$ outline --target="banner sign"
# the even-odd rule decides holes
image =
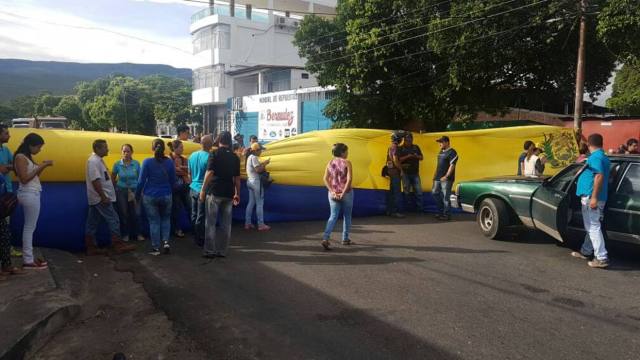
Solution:
[[[245,111],[250,112],[258,112],[258,138],[262,141],[270,141],[282,139],[297,135],[299,130],[299,107],[297,93],[289,94],[276,94],[248,96],[243,99]]]

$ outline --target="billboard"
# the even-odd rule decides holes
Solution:
[[[245,112],[258,112],[258,137],[260,141],[270,141],[282,139],[297,135],[299,131],[299,110],[298,95],[295,93],[270,94],[247,96],[243,99]]]

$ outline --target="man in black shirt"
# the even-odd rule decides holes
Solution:
[[[441,151],[438,154],[436,170],[434,176],[434,182],[432,192],[438,207],[439,214],[437,216],[438,219],[447,221],[450,220],[450,198],[452,186],[455,180],[455,170],[458,159],[457,151],[450,147],[450,141],[447,136],[443,136],[436,141],[440,144]]]
[[[240,158],[231,150],[232,138],[230,132],[226,131],[220,134],[220,142],[217,151],[209,156],[208,164],[200,196],[200,201],[206,201],[206,211],[205,230],[204,257],[210,258],[226,256],[231,236],[232,207],[238,205],[240,201]],[[220,224],[223,237],[216,237],[216,224],[219,211],[223,214]]]
[[[415,205],[417,212],[423,212],[423,202],[421,182],[419,174],[419,162],[423,160],[423,155],[419,147],[413,143],[413,138],[410,132],[405,135],[403,146],[399,147],[399,152],[398,156],[402,166],[403,172],[403,176],[402,181],[404,190],[405,204],[408,202],[412,188],[415,196]]]

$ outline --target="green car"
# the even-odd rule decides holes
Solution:
[[[580,199],[575,195],[577,179],[583,168],[583,164],[573,164],[560,171],[556,176],[546,178],[504,177],[462,182],[458,184],[451,198],[451,207],[461,207],[464,212],[476,213],[477,222],[483,234],[487,237],[494,239],[502,237],[509,226],[520,225],[539,230],[551,236],[560,242],[567,242],[577,230],[584,235]],[[640,156],[626,155],[610,155],[611,169],[609,181],[609,195],[605,209],[604,226],[609,239],[617,240],[640,244]]]

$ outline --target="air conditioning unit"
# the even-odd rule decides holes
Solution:
[[[279,29],[282,30],[296,30],[300,27],[300,21],[301,20],[288,17],[282,17],[278,16],[276,19],[276,25],[277,23]]]

